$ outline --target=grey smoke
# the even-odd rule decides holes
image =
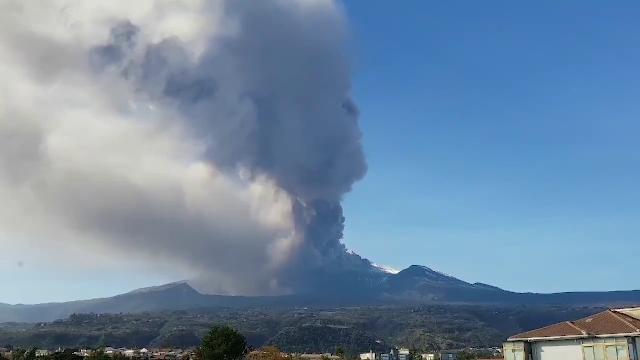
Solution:
[[[125,48],[132,51],[138,29],[127,20],[111,28],[111,43],[94,49],[94,59],[105,67],[119,64],[122,76],[135,82],[140,89],[177,107],[191,121],[198,134],[206,138],[211,161],[225,167],[245,166],[255,174],[267,174],[297,200],[297,221],[316,261],[341,258],[346,250],[340,242],[344,222],[340,199],[366,171],[355,107],[349,96],[350,86],[350,71],[345,49],[345,31],[343,21],[333,13],[308,16],[296,13],[296,9],[279,2],[230,2],[229,15],[238,19],[241,29],[239,34],[214,41],[215,50],[207,50],[201,58],[191,61],[179,39],[165,39],[144,49],[140,59],[123,60]],[[238,115],[239,107],[247,110]],[[229,109],[230,100],[234,107]]]
[[[176,37],[148,45],[139,56],[123,63],[126,49],[132,50],[138,28],[127,19],[111,28],[111,43],[93,49],[92,59],[104,66],[119,64],[123,76],[136,82],[141,90],[172,104],[185,113],[199,134],[207,138],[211,160],[220,165],[230,166],[243,165],[255,171],[270,174],[288,192],[305,200],[324,199],[337,202],[366,171],[355,107],[350,98],[350,70],[346,51],[343,19],[332,12],[304,14],[286,1],[228,2],[228,16],[239,20],[240,33],[211,41],[214,47],[197,59],[190,59],[184,46]]]
[[[304,291],[327,280],[325,274],[341,270],[369,270],[369,261],[348,252],[342,242],[344,219],[341,203],[343,197],[366,172],[357,109],[350,95],[350,71],[345,20],[339,5],[325,0],[314,6],[291,0],[249,1],[218,2],[202,10],[221,17],[236,30],[210,33],[206,36],[201,51],[193,52],[193,43],[175,34],[148,39],[146,25],[128,17],[125,12],[105,30],[104,39],[86,49],[85,56],[91,80],[105,84],[110,101],[118,102],[117,86],[131,88],[138,104],[147,102],[162,115],[161,121],[147,114],[137,121],[161,122],[160,128],[173,134],[173,126],[179,126],[201,151],[204,160],[228,179],[224,190],[234,189],[233,183],[255,183],[268,189],[272,181],[274,185],[269,195],[254,201],[273,201],[281,210],[285,192],[290,203],[292,229],[244,220],[251,218],[254,205],[236,205],[234,196],[217,191],[206,213],[198,213],[182,197],[180,188],[166,182],[156,189],[124,180],[119,171],[85,172],[65,169],[61,179],[39,168],[32,171],[43,179],[33,184],[45,206],[57,209],[63,205],[62,222],[83,233],[93,234],[122,249],[147,250],[167,258],[176,256],[196,266],[203,280],[200,285],[212,291],[242,293]],[[275,250],[289,253],[277,256],[279,265],[267,266]],[[46,130],[37,130],[39,142],[47,137]],[[47,167],[42,158],[36,167]],[[116,105],[114,113],[123,113]],[[90,202],[85,196],[96,196]]]

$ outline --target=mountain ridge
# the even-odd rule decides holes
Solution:
[[[300,294],[276,296],[237,296],[205,294],[197,290],[186,281],[180,281],[137,289],[110,297],[28,305],[20,304],[13,305],[0,303],[0,322],[43,322],[65,318],[74,313],[133,313],[168,310],[183,310],[212,307],[239,308],[269,306],[339,306],[377,304],[412,304],[423,303],[446,304],[555,305],[573,305],[605,306],[634,305],[640,303],[640,290],[596,292],[566,292],[545,294],[513,292],[483,283],[470,283],[422,265],[413,265],[396,273],[379,271],[373,274],[363,274],[356,272],[344,272],[340,283],[336,283],[335,287],[318,289],[314,292]]]

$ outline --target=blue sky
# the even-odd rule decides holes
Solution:
[[[481,281],[511,290],[544,292],[582,290],[639,289],[640,285],[632,276],[640,249],[640,152],[637,139],[640,132],[640,45],[640,3],[633,1],[540,1],[529,3],[506,1],[346,1],[352,32],[354,98],[359,106],[369,173],[345,199],[347,223],[344,240],[349,248],[375,262],[400,269],[412,264],[426,265],[471,282]],[[22,248],[0,254],[0,279],[13,285],[0,296],[0,302],[27,303],[107,296],[137,288],[177,280],[168,266],[144,263],[86,269],[69,262],[56,263],[55,255],[36,251],[27,244]],[[79,253],[80,262],[117,264],[119,260],[103,253]]]
[[[350,248],[375,261],[401,268],[411,264],[424,264],[469,281],[481,281],[518,291],[606,290],[640,288],[628,275],[636,266],[635,254],[640,254],[640,190],[640,154],[637,137],[640,130],[640,49],[638,45],[640,9],[638,2],[546,1],[525,4],[505,1],[477,2],[447,1],[356,1],[346,4],[354,32],[355,64],[355,96],[361,108],[361,122],[370,170],[346,200],[347,221],[346,242]]]

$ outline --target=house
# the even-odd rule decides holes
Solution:
[[[380,356],[380,360],[398,360],[398,356],[399,354],[398,349],[394,348],[391,348],[388,353],[381,353]]]
[[[134,349],[127,349],[122,352],[122,353],[127,357],[131,358],[136,356],[140,353]]]
[[[399,348],[397,354],[397,360],[410,360],[410,350],[406,348]]]
[[[435,354],[433,353],[422,353],[421,356],[422,360],[435,360]]]
[[[638,356],[640,351],[640,307],[635,308],[610,309],[579,320],[562,322],[512,336],[503,344],[504,360],[640,360]]]
[[[72,354],[80,356],[82,357],[86,357],[90,356],[93,352],[93,350],[87,349],[81,349],[77,351]]]
[[[49,356],[51,353],[51,351],[44,349],[37,349],[35,352],[35,356],[38,357]]]
[[[360,356],[360,360],[376,360],[376,354],[373,352],[371,351],[367,353],[361,353]]]
[[[119,354],[122,352],[120,351],[122,350],[111,347],[108,347],[104,348],[104,353],[109,356],[113,357],[114,355]]]
[[[446,352],[440,352],[440,359],[443,360],[457,360],[458,358],[458,356],[457,352],[444,351]]]

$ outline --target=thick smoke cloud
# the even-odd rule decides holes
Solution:
[[[341,8],[329,0],[209,1],[114,1],[97,7],[69,0],[36,5],[14,0],[0,6],[0,73],[3,78],[0,119],[0,217],[3,239],[38,238],[42,246],[93,246],[113,252],[142,254],[151,262],[158,257],[191,270],[200,280],[199,285],[209,291],[248,294],[265,294],[306,291],[337,269],[369,270],[369,262],[347,251],[341,242],[344,219],[340,199],[366,171],[355,106],[349,96],[350,70],[345,48],[347,34]]]

